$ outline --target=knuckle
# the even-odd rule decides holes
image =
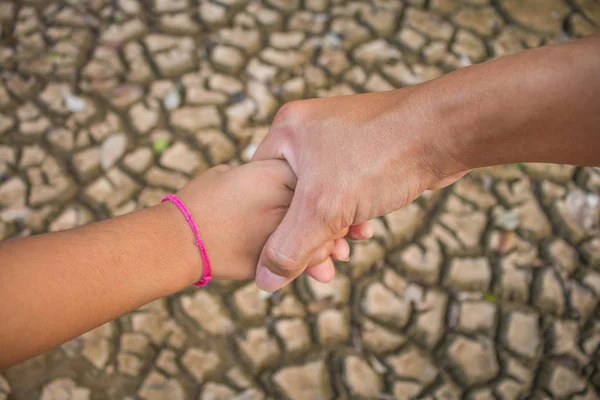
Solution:
[[[273,126],[276,126],[278,135],[284,135],[292,137],[294,136],[305,117],[307,107],[306,107],[304,102],[300,100],[296,100],[285,104],[281,106],[276,115],[273,122]]]
[[[305,206],[312,214],[316,224],[326,229],[328,234],[332,235],[338,232],[345,227],[348,213],[344,210],[347,208],[345,204],[347,196],[337,190],[330,185],[324,184],[312,184],[306,191],[304,198]]]
[[[282,105],[279,109],[277,113],[275,118],[277,121],[281,120],[285,121],[292,120],[298,115],[302,106],[301,101],[292,101]]]

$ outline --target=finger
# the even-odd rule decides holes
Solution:
[[[306,273],[311,277],[316,280],[322,283],[329,283],[334,279],[335,275],[335,267],[331,258],[329,258],[322,263],[311,267],[306,269]]]
[[[349,228],[348,227],[343,229],[333,236],[333,239],[343,238],[347,236],[349,232]]]
[[[288,163],[284,160],[278,160],[270,159],[245,164],[248,166],[253,166],[257,168],[262,168],[265,176],[271,177],[276,184],[282,184],[291,190],[295,190],[297,181],[296,176]]]
[[[307,266],[314,266],[319,264],[323,262],[328,258],[329,258],[333,251],[334,250],[335,242],[336,241],[332,240],[323,245],[317,250],[313,253],[309,262]]]
[[[331,258],[342,261],[348,261],[350,253],[350,246],[345,238],[335,239],[334,243],[333,248],[331,252]]]
[[[373,225],[371,221],[367,221],[360,224],[351,226],[348,233],[347,238],[355,240],[367,240],[372,238],[374,234],[374,229]]]
[[[283,220],[269,239],[262,251],[257,268],[256,283],[259,288],[265,291],[274,291],[279,289],[301,274],[306,268],[311,255],[322,245],[333,238],[326,223],[315,212],[311,212],[310,207],[306,207],[302,189],[295,193],[291,204]]]

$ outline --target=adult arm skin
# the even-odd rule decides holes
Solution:
[[[290,209],[263,249],[257,268],[257,284],[265,290],[277,290],[302,272],[312,251],[342,227],[358,224],[403,207],[427,189],[439,188],[452,183],[472,168],[518,162],[541,162],[583,165],[600,165],[600,32],[588,37],[567,43],[532,49],[500,59],[461,69],[423,84],[387,92],[298,101],[286,104],[280,109],[268,134],[256,153],[254,159],[282,158],[287,160],[298,177],[298,184]]]
[[[171,203],[164,203],[150,208],[101,222],[65,231],[0,242],[0,370],[53,347],[149,302],[176,292],[199,280],[203,272],[202,260],[195,238],[182,213]],[[248,164],[235,168],[224,166],[216,167],[198,176],[177,194],[186,204],[195,219],[209,254],[215,279],[248,279],[254,276],[256,263],[265,242],[283,217],[292,199],[295,176],[285,162],[276,160]],[[331,258],[346,259],[350,253],[345,239],[337,239],[322,247],[311,261],[311,265],[329,265]]]

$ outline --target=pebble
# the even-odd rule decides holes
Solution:
[[[326,370],[324,361],[320,360],[318,361],[310,362],[303,365],[287,367],[282,369],[273,375],[273,379],[274,383],[281,393],[292,400],[315,399],[331,399],[332,397],[327,370]]]
[[[103,169],[106,170],[110,169],[125,153],[126,149],[128,143],[127,136],[123,134],[116,134],[110,136],[102,142],[100,157],[100,162]]]

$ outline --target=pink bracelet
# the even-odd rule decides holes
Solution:
[[[199,231],[191,213],[182,201],[175,195],[166,195],[161,201],[161,202],[169,201],[176,205],[184,215],[195,235],[196,239],[196,243],[200,250],[203,263],[203,276],[201,280],[195,283],[195,286],[200,287],[207,285],[212,278],[212,272],[210,262],[204,243],[201,238]]]

